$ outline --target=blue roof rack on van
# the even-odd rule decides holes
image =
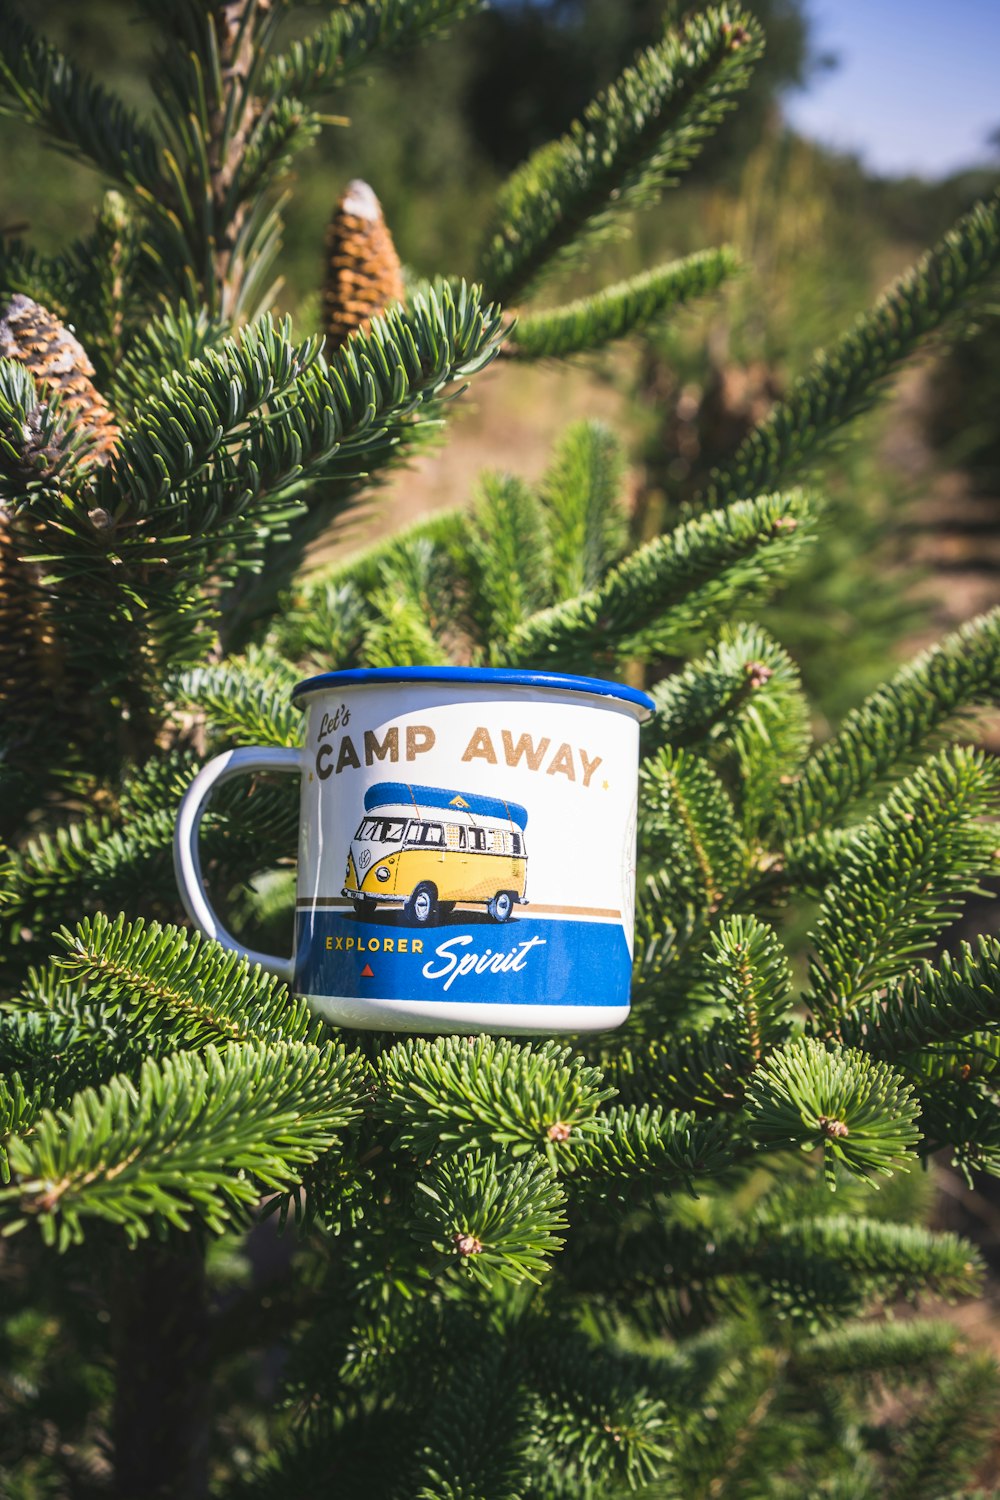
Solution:
[[[370,787],[364,795],[364,808],[366,812],[388,805],[411,804],[416,808],[436,808],[461,811],[480,816],[509,820],[524,831],[528,818],[527,811],[522,805],[495,797],[449,789],[396,782],[381,782]]]

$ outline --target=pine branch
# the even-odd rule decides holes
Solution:
[[[551,600],[567,601],[598,586],[610,567],[618,561],[627,545],[627,523],[620,491],[625,458],[619,440],[601,422],[585,421],[572,424],[561,436],[538,490],[546,521],[551,561]]]
[[[785,1362],[781,1354],[773,1348],[746,1348],[725,1362],[703,1393],[693,1420],[683,1434],[678,1455],[676,1482],[680,1493],[713,1496],[743,1494],[759,1472],[772,1470],[790,1456],[778,1435],[785,1428],[780,1409],[781,1385]],[[862,1500],[857,1493],[851,1500]]]
[[[838,1030],[846,1046],[858,1047],[874,1056],[895,1059],[939,1042],[944,1043],[980,1031],[995,1031],[1000,1025],[1000,941],[981,936],[974,947],[963,943],[957,958],[945,953],[936,969],[926,962],[894,982],[843,1017]]]
[[[529,1380],[536,1393],[536,1471],[541,1488],[556,1474],[561,1495],[628,1494],[667,1474],[677,1428],[667,1401],[658,1396],[647,1360],[598,1345],[568,1330],[564,1336],[537,1342],[530,1351]]]
[[[614,1091],[602,1087],[601,1074],[568,1048],[549,1041],[536,1048],[484,1036],[473,1039],[446,1037],[433,1042],[409,1041],[392,1048],[380,1062],[376,1110],[397,1132],[395,1144],[424,1157],[438,1150],[451,1154],[477,1150],[505,1151],[518,1156],[535,1149],[545,1154],[553,1166],[571,1154],[578,1139],[598,1129],[597,1109]]]
[[[569,266],[591,250],[594,243],[620,230],[625,212],[654,203],[688,166],[744,88],[762,48],[762,35],[753,17],[727,6],[714,6],[688,20],[682,28],[640,54],[609,89],[594,100],[565,136],[537,150],[501,188],[482,257],[481,277],[493,295],[507,304],[533,287],[545,271]]]
[[[418,1458],[417,1472],[409,1487],[417,1500],[512,1500],[522,1494],[530,1465],[530,1448],[533,1435],[530,1404],[510,1353],[498,1339],[471,1352],[450,1371],[429,1413],[429,1423]]]
[[[376,55],[386,55],[424,41],[482,7],[483,0],[366,0],[362,3],[347,4],[333,14],[326,23],[306,39],[294,42],[287,52],[271,61],[265,75],[265,85],[276,94],[292,92],[301,98],[335,89]]]
[[[551,1255],[563,1245],[560,1231],[567,1227],[563,1213],[564,1195],[554,1172],[546,1161],[535,1157],[501,1163],[468,1151],[443,1161],[417,1185],[418,1194],[412,1231],[416,1240],[436,1250],[442,1266],[454,1265],[487,1287],[497,1278],[517,1284],[524,1281],[538,1282],[549,1268]]]
[[[915,658],[846,717],[837,734],[810,757],[797,780],[782,795],[781,821],[789,836],[799,836],[844,820],[856,802],[901,768],[909,769],[936,730],[974,706],[994,702],[1000,687],[1000,609],[971,620],[934,647]]]
[[[965,897],[976,889],[975,880],[995,866],[995,833],[974,820],[995,812],[1000,802],[1000,774],[991,758],[961,748],[942,753],[893,791],[884,805],[845,847],[835,883],[828,890],[812,935],[814,954],[810,967],[811,993],[808,1000],[819,1019],[836,1027],[837,1019],[879,986],[895,978],[960,911]]]
[[[183,1230],[200,1220],[212,1233],[221,1233],[229,1223],[243,1223],[263,1192],[286,1192],[359,1112],[362,1083],[358,1064],[341,1050],[300,1043],[257,1044],[145,1062],[136,1084],[118,1077],[98,1091],[81,1092],[62,1113],[43,1112],[27,1138],[12,1138],[8,1146],[14,1182],[0,1194],[9,1234],[35,1221],[46,1244],[62,1250],[83,1241],[87,1220],[98,1219],[117,1227],[131,1246],[167,1225]]]
[[[642,1216],[580,1257],[572,1239],[565,1255],[567,1280],[577,1293],[597,1293],[605,1303],[631,1313],[639,1300],[653,1296],[664,1310],[675,1286],[698,1287],[701,1318],[711,1318],[728,1309],[746,1313],[747,1298],[810,1332],[837,1326],[875,1297],[885,1302],[919,1293],[949,1297],[976,1295],[982,1276],[982,1263],[970,1244],[955,1235],[848,1214],[789,1218],[787,1208],[773,1220],[744,1215],[735,1223],[692,1224]],[[680,1326],[690,1333],[690,1313]]]
[[[955,1235],[853,1215],[838,1215],[803,1219],[779,1225],[763,1235],[750,1250],[749,1265],[762,1284],[770,1283],[776,1303],[781,1304],[783,1274],[795,1279],[799,1267],[804,1291],[812,1275],[813,1286],[820,1287],[824,1273],[843,1278],[846,1297],[854,1310],[873,1295],[888,1303],[895,1298],[920,1292],[950,1297],[975,1295],[982,1279],[982,1263],[968,1242]],[[738,1258],[739,1245],[735,1236],[730,1250]]]
[[[962,1046],[923,1055],[912,1072],[921,1100],[921,1120],[925,1133],[924,1154],[929,1156],[938,1150],[951,1149],[951,1164],[960,1172],[970,1190],[976,1188],[976,1174],[985,1173],[1000,1177],[1000,1115],[997,1108],[996,1068],[996,1045],[994,1036],[984,1037],[982,1044],[974,1033]]]
[[[50,309],[62,319],[72,321],[71,308],[77,300],[79,269],[71,255],[44,255],[34,247],[18,239],[0,237],[0,292],[4,305],[13,294],[26,295]]]
[[[360,655],[364,665],[375,667],[443,664],[449,660],[448,650],[428,626],[426,611],[418,600],[412,598],[389,582],[370,596],[369,603],[372,615],[365,630]]]
[[[677,652],[707,623],[726,609],[765,597],[789,574],[810,534],[812,506],[804,495],[795,491],[743,502],[681,524],[673,532],[642,547],[625,559],[595,591],[544,611],[525,622],[505,644],[504,659],[514,665],[559,666],[562,671],[585,670],[596,662]]]
[[[808,709],[798,670],[788,653],[757,625],[737,624],[724,628],[717,644],[705,656],[653,688],[657,711],[645,738],[651,747],[663,742],[679,747],[697,746],[733,791],[747,835],[754,838],[770,823],[787,779],[797,772],[810,742]]]
[[[559,358],[599,350],[639,329],[643,329],[695,298],[715,290],[739,268],[738,256],[728,246],[699,252],[603,289],[597,293],[539,312],[521,312],[506,353],[524,360]]]
[[[748,1083],[747,1118],[752,1137],[764,1147],[822,1149],[827,1183],[834,1190],[838,1163],[857,1176],[870,1179],[875,1172],[891,1176],[894,1169],[903,1169],[920,1136],[914,1125],[919,1113],[910,1085],[884,1063],[856,1051],[832,1052],[817,1041],[801,1038],[772,1054],[760,1072]]]
[[[845,829],[825,829],[788,843],[782,853],[783,877],[789,889],[799,889],[809,895],[822,897],[830,884],[836,880],[844,864],[849,849],[866,826],[862,824]]]
[[[789,394],[743,442],[729,465],[714,471],[704,498],[705,505],[716,506],[778,487],[789,473],[802,477],[803,467],[829,448],[838,431],[873,405],[888,378],[910,357],[928,335],[945,323],[1000,266],[1000,194],[980,203],[958,221],[942,241],[905,272],[831,349],[817,354],[809,371],[796,381]]]
[[[0,1185],[6,1186],[10,1182],[11,1174],[7,1146],[10,1138],[29,1131],[42,1108],[42,1098],[40,1089],[27,1090],[19,1073],[14,1071],[0,1077]],[[0,1015],[0,1058],[5,1054],[7,1038],[3,1035],[8,1026],[5,1019]]]
[[[488,644],[508,639],[533,614],[552,600],[551,563],[544,513],[535,495],[523,481],[511,474],[487,473],[481,477],[479,498],[467,534],[466,546],[472,585],[470,610],[480,638]]]
[[[715,1003],[721,1004],[743,1034],[750,1057],[756,1062],[773,1046],[784,1038],[791,1002],[792,975],[787,955],[773,928],[750,914],[725,919],[712,935],[710,949],[706,959],[706,981]]]
[[[654,1187],[659,1194],[682,1188],[695,1197],[694,1179],[722,1174],[734,1161],[732,1122],[728,1120],[704,1120],[691,1113],[646,1105],[627,1107],[615,1106],[598,1118],[599,1129],[585,1137],[573,1150],[575,1161],[571,1187],[583,1193],[586,1200],[609,1195],[622,1184],[636,1182]]]
[[[197,667],[180,675],[168,691],[177,704],[203,713],[214,734],[224,741],[294,747],[301,742],[303,727],[302,712],[290,700],[290,690],[302,675],[275,659],[249,658],[239,661],[231,658],[225,665]]]
[[[749,860],[731,801],[713,769],[694,753],[665,747],[641,766],[643,861],[657,872],[658,893],[661,899],[657,913],[679,923],[688,909],[707,916],[715,913],[745,880]]]
[[[609,1060],[606,1071],[609,1082],[615,1085],[623,1100],[630,1105],[659,1104],[676,1110],[691,1111],[700,1118],[725,1110],[731,1114],[742,1106],[747,1083],[760,1062],[748,1044],[747,1028],[742,1022],[727,1015],[691,1032],[633,1043],[627,1050]],[[636,998],[643,999],[641,987]]]
[[[792,1377],[821,1382],[844,1376],[860,1377],[867,1383],[884,1374],[899,1380],[921,1380],[954,1357],[959,1346],[959,1333],[952,1325],[935,1319],[915,1319],[907,1322],[869,1322],[832,1330],[814,1336],[797,1347],[792,1360]]]
[[[102,1086],[118,1073],[135,1074],[148,1055],[163,1056],[170,1050],[169,1039],[134,1037],[117,1017],[109,1018],[95,1005],[89,1005],[50,965],[45,971],[32,970],[21,993],[8,1003],[7,1013],[0,1013],[0,1072],[18,1075],[37,1100],[37,1110],[64,1107],[80,1089]]]
[[[363,465],[388,456],[447,384],[481,368],[496,352],[501,320],[495,309],[483,307],[475,290],[443,287],[415,300],[406,313],[391,309],[324,366],[313,343],[297,347],[267,322],[243,333],[177,374],[139,411],[114,463],[104,468],[93,504],[47,513],[48,573],[54,582],[77,585],[69,625],[80,644],[114,621],[122,641],[135,641],[137,620],[143,627],[141,662],[154,677],[202,655],[213,616],[213,591],[206,567],[223,576],[273,560],[273,543],[287,534],[290,518],[307,513],[299,495],[320,475],[339,484],[326,494],[342,504]],[[136,678],[141,663],[127,658],[112,685]],[[330,517],[330,502],[316,514]]]
[[[1000,1405],[1000,1373],[993,1358],[980,1354],[957,1368],[936,1386],[932,1396],[905,1428],[891,1456],[892,1485],[886,1492],[887,1500],[936,1500],[953,1493],[956,1476],[968,1472],[988,1451]]]
[[[142,186],[154,196],[162,189],[160,149],[155,137],[117,97],[80,70],[54,46],[42,40],[7,8],[0,20],[0,113],[20,118],[40,128],[62,150],[93,165],[102,173],[130,187]]]
[[[85,818],[34,837],[10,857],[6,889],[0,909],[9,940],[4,959],[13,964],[21,953],[43,958],[48,952],[48,934],[61,922],[69,923],[95,904],[135,911],[138,904],[176,910],[176,887],[170,854],[177,806],[195,768],[190,755],[175,754],[151,763],[128,781],[119,806],[120,827],[107,816]],[[205,867],[221,864],[241,870],[259,868],[294,849],[295,806],[287,794],[291,789],[257,788],[252,791],[252,816],[248,817],[244,790],[224,787],[202,836]]]
[[[175,307],[169,307],[147,322],[134,335],[128,350],[116,372],[110,393],[112,405],[127,420],[146,403],[155,401],[165,380],[171,382],[177,372],[206,359],[210,351],[222,344],[225,337],[225,326],[211,318],[204,307],[194,309],[183,301]]]
[[[668,1022],[675,1029],[700,1019],[705,999],[704,980],[705,943],[719,909],[717,903],[704,904],[702,900],[684,896],[670,870],[662,868],[639,878],[636,891],[635,936],[633,963],[634,1026],[657,1035]],[[677,1096],[669,1095],[669,1103],[693,1103],[683,1090]]]
[[[264,1043],[318,1041],[318,1027],[304,1003],[292,1000],[284,984],[197,933],[140,919],[131,923],[99,914],[55,935],[62,950],[57,966],[74,981],[83,985],[88,1001],[100,1001],[104,1014],[123,1020],[135,1036],[164,1032],[184,1049],[257,1041]]]

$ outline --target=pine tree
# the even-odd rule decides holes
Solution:
[[[157,24],[156,116],[142,119],[8,9],[0,20],[0,104],[113,183],[88,235],[57,257],[8,240],[0,258],[0,497],[4,1001],[0,1016],[0,1205],[5,1289],[2,1480],[11,1495],[461,1497],[912,1495],[957,1494],[990,1437],[998,1375],[945,1321],[890,1316],[899,1301],[972,1295],[982,1270],[969,1244],[922,1227],[919,1164],[943,1149],[963,1171],[1000,1173],[997,1088],[1000,946],[992,937],[940,959],[939,935],[995,865],[1000,770],[954,733],[1000,686],[1000,614],[979,619],[899,671],[817,746],[795,660],[751,618],[832,524],[816,464],[921,342],[960,309],[1000,264],[1000,199],[984,201],[813,366],[667,533],[631,547],[621,501],[621,444],[599,424],[571,424],[540,483],[486,474],[471,510],[422,524],[327,572],[292,581],[304,544],[442,424],[446,397],[494,358],[551,358],[599,348],[717,286],[734,267],[714,250],[541,313],[535,292],[672,185],[738,98],[764,43],[751,14],[714,4],[668,33],[502,187],[474,280],[397,283],[386,237],[374,249],[386,277],[324,348],[269,314],[283,173],[322,125],[321,99],[381,52],[418,43],[475,7],[466,0],[359,0],[333,9],[284,50],[277,5],[172,0],[135,6]],[[634,1018],[621,1033],[584,1043],[332,1034],[279,984],[182,927],[168,850],[176,803],[206,747],[297,741],[288,687],[310,667],[455,660],[624,674],[643,662],[659,709],[643,744]],[[263,785],[219,796],[203,841],[211,881],[258,930],[283,914],[295,813],[285,793]],[[251,1357],[280,1343],[286,1354],[275,1411],[261,1410]],[[799,959],[791,915],[809,923],[805,965]],[[895,1393],[877,1419],[872,1387]]]

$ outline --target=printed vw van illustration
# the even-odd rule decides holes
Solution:
[[[358,915],[370,917],[381,903],[401,905],[407,921],[423,926],[450,914],[456,903],[484,905],[491,918],[500,924],[509,920],[515,904],[525,902],[527,858],[524,835],[528,814],[522,805],[496,797],[398,782],[382,782],[369,787],[364,796],[364,814],[350,846],[343,895],[351,900]]]

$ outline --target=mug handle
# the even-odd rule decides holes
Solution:
[[[183,904],[194,925],[205,935],[246,960],[277,976],[288,985],[293,981],[294,961],[253,951],[237,941],[222,925],[209,902],[204,888],[199,857],[199,827],[208,800],[215,786],[237,775],[254,771],[301,771],[302,752],[295,748],[255,746],[235,749],[217,755],[199,771],[183,797],[177,815],[173,845],[174,869]]]

